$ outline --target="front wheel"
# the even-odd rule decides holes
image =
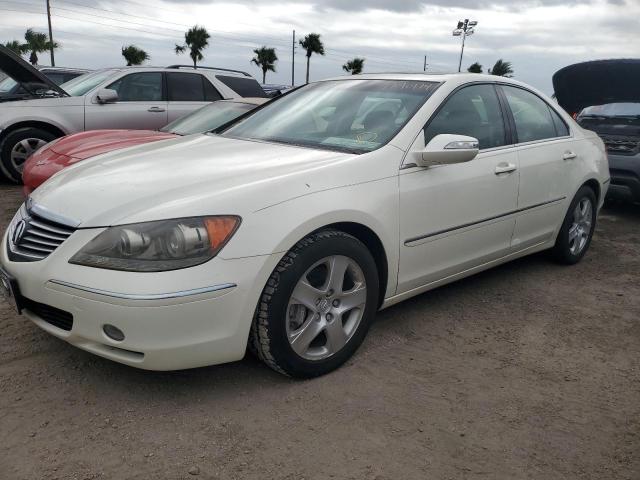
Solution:
[[[552,253],[555,259],[561,263],[568,264],[574,264],[580,261],[588,249],[595,229],[597,211],[596,206],[597,200],[595,194],[591,188],[587,186],[583,186],[578,191],[571,203],[555,243]]]
[[[26,161],[30,155],[43,146],[55,139],[55,135],[42,129],[28,127],[30,128],[21,128],[9,133],[0,145],[0,169],[5,176],[14,183],[22,183],[22,172]]]
[[[377,308],[379,288],[375,261],[364,244],[354,237],[341,231],[325,230],[310,235],[301,241],[283,257],[269,279],[263,291],[256,311],[250,340],[253,351],[269,366],[275,370],[290,376],[306,378],[321,375],[335,369],[351,357],[364,339]]]

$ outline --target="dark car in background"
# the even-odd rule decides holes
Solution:
[[[621,59],[619,60],[598,60],[571,65],[560,70],[553,76],[553,84],[558,103],[575,118],[582,127],[596,132],[602,139],[606,147],[610,165],[611,183],[607,197],[640,202],[640,59]]]

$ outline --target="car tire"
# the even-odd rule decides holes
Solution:
[[[6,178],[15,183],[22,183],[22,169],[29,155],[30,155],[42,146],[58,137],[54,134],[42,129],[29,127],[18,129],[9,133],[0,144],[0,170]]]
[[[570,265],[575,264],[581,260],[589,248],[595,228],[597,211],[597,200],[593,189],[587,186],[583,186],[578,191],[572,201],[566,214],[552,251],[553,258],[560,263]]]
[[[364,339],[377,310],[379,290],[378,275],[375,261],[366,246],[356,238],[344,232],[333,230],[323,230],[312,234],[297,243],[281,260],[275,268],[261,294],[251,330],[250,349],[271,368],[286,375],[301,378],[310,378],[325,374],[337,368],[353,355]]]

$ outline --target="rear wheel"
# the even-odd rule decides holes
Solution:
[[[10,180],[16,183],[22,183],[22,171],[27,158],[38,149],[56,138],[54,134],[42,129],[29,127],[15,130],[7,135],[0,145],[0,169],[5,176]]]
[[[580,261],[588,249],[595,229],[596,219],[596,208],[597,200],[595,194],[592,189],[587,186],[583,186],[577,193],[571,203],[557,238],[552,252],[555,259],[561,263],[568,264],[574,264]]]
[[[365,337],[376,310],[378,298],[378,277],[375,262],[365,245],[354,237],[339,231],[327,230],[312,234],[301,241],[283,257],[269,279],[263,291],[256,313],[251,335],[252,351],[257,352],[259,358],[276,371],[296,377],[312,377],[324,374],[340,366],[354,353]]]

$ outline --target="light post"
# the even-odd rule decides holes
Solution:
[[[458,72],[460,72],[466,37],[472,35],[474,32],[474,28],[478,22],[476,21],[470,21],[468,18],[463,21],[458,21],[457,28],[453,32],[453,36],[462,36],[462,43],[459,63],[459,67]]]

